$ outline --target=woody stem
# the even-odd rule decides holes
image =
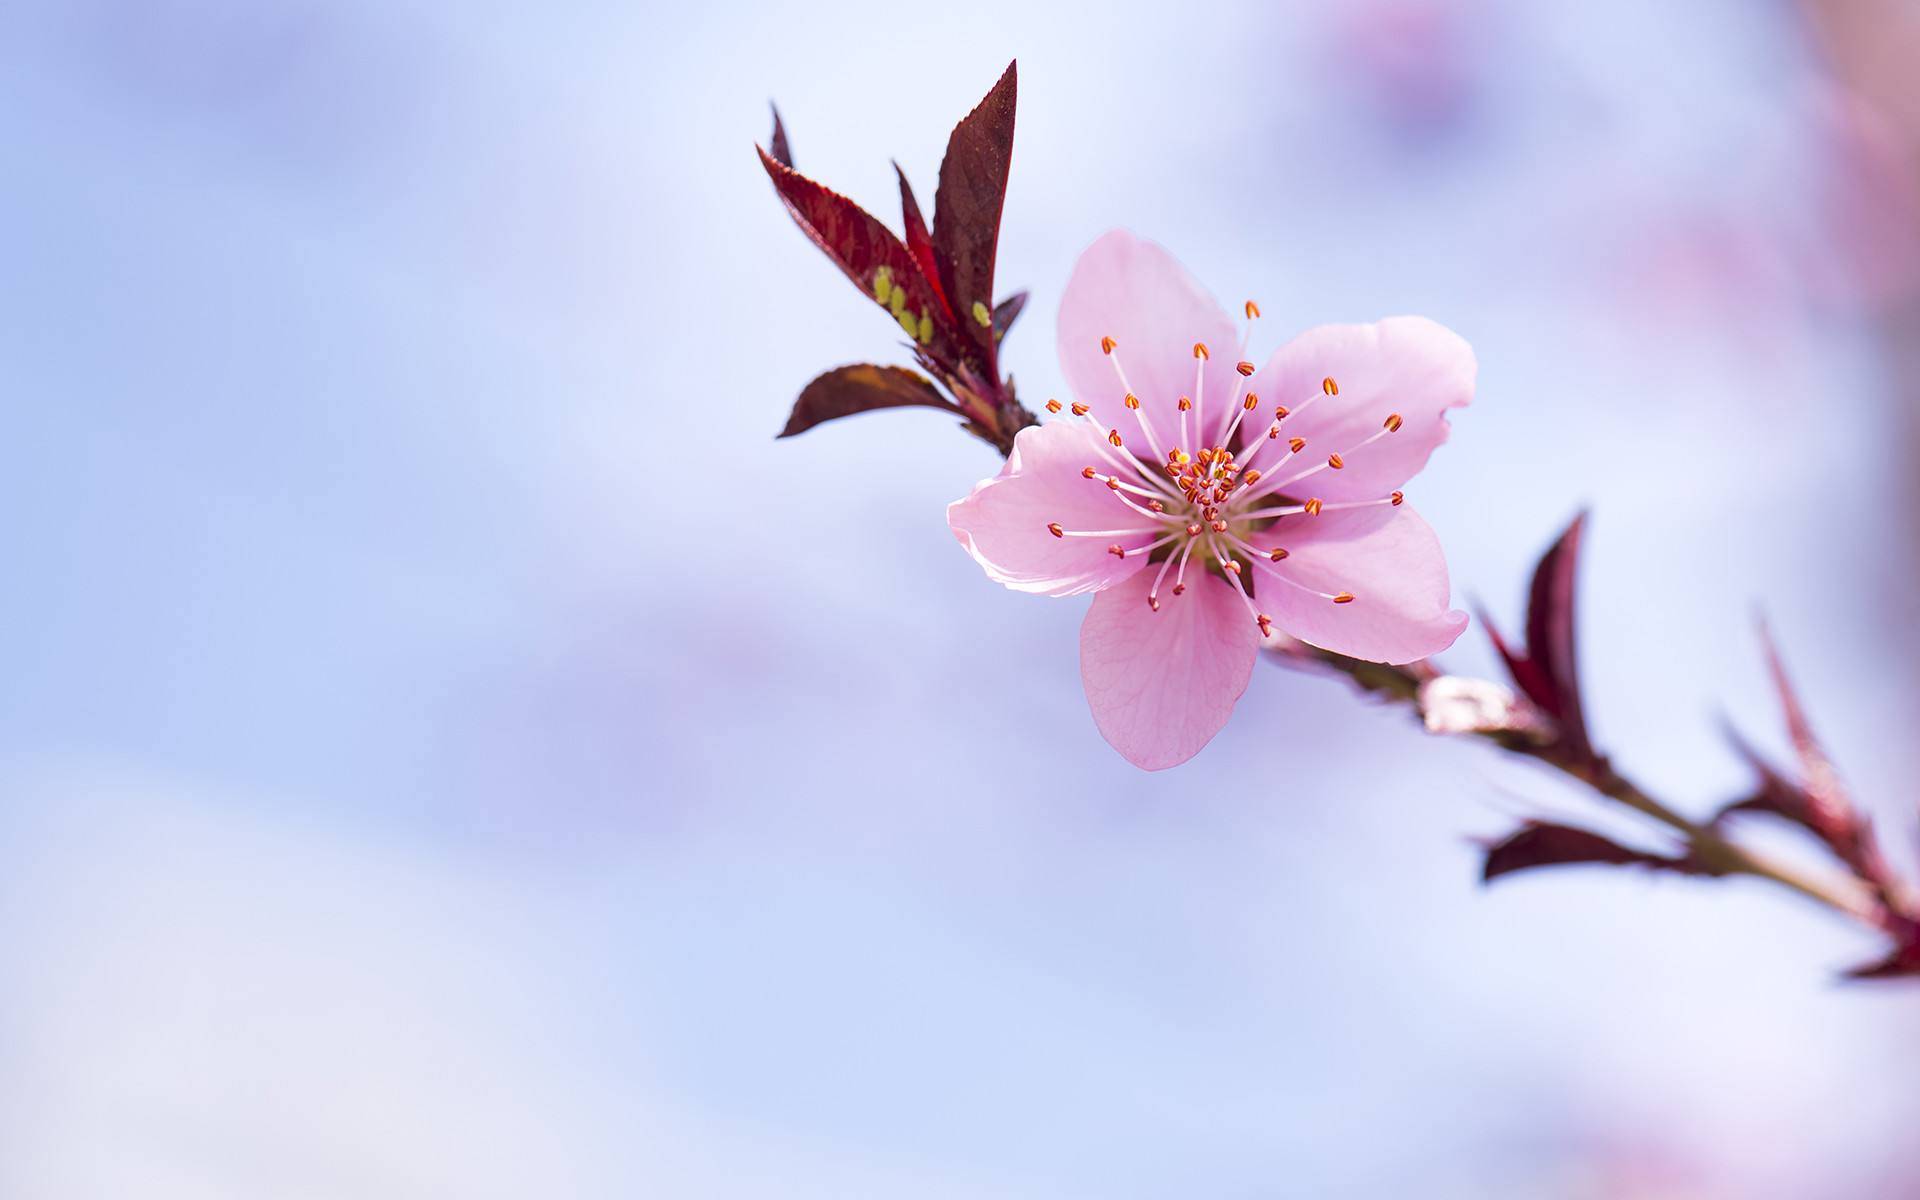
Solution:
[[[1692,863],[1709,876],[1744,875],[1767,880],[1882,932],[1889,932],[1887,910],[1876,898],[1871,884],[1854,876],[1814,876],[1737,844],[1712,827],[1687,818],[1602,761],[1595,764],[1572,763],[1554,754],[1550,748],[1500,732],[1482,732],[1477,735],[1507,751],[1547,765],[1676,832],[1686,843]],[[1297,653],[1281,653],[1283,661],[1310,660],[1346,676],[1364,690],[1391,701],[1417,707],[1421,684],[1436,673],[1424,661],[1399,667],[1367,662],[1305,646]]]

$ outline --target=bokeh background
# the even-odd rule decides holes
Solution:
[[[1457,594],[1512,619],[1532,557],[1580,505],[1593,505],[1584,630],[1598,734],[1626,767],[1700,812],[1744,783],[1713,724],[1721,712],[1779,746],[1749,622],[1765,606],[1830,743],[1906,860],[1914,836],[1920,80],[1914,11],[1904,3],[1531,5],[1514,0],[1381,0],[1319,5],[494,4],[295,0],[33,0],[0,8],[0,547],[0,1195],[11,1197],[1879,1197],[1920,1192],[1920,990],[1836,985],[1870,940],[1765,888],[1574,871],[1479,888],[1470,837],[1585,803],[1552,779],[1421,733],[1330,682],[1263,665],[1231,726],[1192,764],[1145,776],[1101,743],[1079,694],[1075,634],[1084,601],[1043,601],[995,588],[951,541],[942,509],[997,463],[936,413],[876,414],[775,443],[791,397],[820,368],[901,355],[886,325],[791,228],[751,152],[780,100],[800,168],[894,217],[890,155],[930,194],[946,132],[1017,55],[1021,112],[999,277],[1035,295],[1004,356],[1031,404],[1059,388],[1052,311],[1077,250],[1115,224],[1162,240],[1227,300],[1260,299],[1267,345],[1310,323],[1424,312],[1475,342],[1482,388],[1416,495],[1449,547]],[[1477,631],[1447,661],[1488,666]]]

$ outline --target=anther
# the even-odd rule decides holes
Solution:
[[[1125,554],[1123,547],[1119,544],[1110,544],[1107,551],[1114,556],[1124,558]]]
[[[1119,448],[1123,446],[1123,441],[1116,428],[1109,431],[1107,439],[1112,446]]]
[[[1344,463],[1342,457],[1337,452],[1330,455],[1327,461],[1329,467],[1336,470],[1343,469]]]
[[[1391,494],[1390,501],[1391,505],[1398,506],[1404,502],[1404,492],[1400,491],[1396,491]]]
[[[1096,478],[1097,474],[1096,468],[1092,466],[1084,467],[1082,473],[1083,478],[1090,480]]]
[[[1267,435],[1269,440],[1279,439],[1280,433],[1279,428],[1276,426],[1270,428]]]
[[[1298,453],[1304,449],[1306,445],[1306,440],[1301,437],[1294,437],[1289,440],[1290,449],[1294,453]]]
[[[1211,523],[1211,527],[1214,532],[1219,533],[1225,532],[1227,528],[1227,524],[1224,520],[1214,519]]]
[[[1109,336],[1103,336],[1100,341],[1101,348],[1104,354],[1111,355],[1117,344],[1115,340]]]
[[[1258,396],[1249,393],[1242,404],[1245,411],[1251,411],[1258,407]]]
[[[1089,410],[1089,406],[1083,403],[1077,402],[1071,405],[1071,411],[1074,416],[1083,416],[1087,414]]]
[[[1236,576],[1241,575],[1241,567],[1237,561],[1230,558],[1224,560],[1222,563],[1223,570],[1230,572]]]
[[[1186,584],[1177,582],[1171,590],[1174,596],[1178,596],[1183,594],[1186,589]]]
[[[1057,414],[1062,411],[1063,405],[1056,399],[1050,399],[1046,402],[1045,406],[1049,413]]]
[[[1187,534],[1191,537],[1198,537],[1202,531],[1202,526],[1197,523],[1187,525],[1186,530]]]
[[[1289,552],[1285,548],[1275,547],[1269,552],[1269,558],[1271,562],[1277,563],[1283,560],[1289,556]]]
[[[1275,420],[1282,420],[1290,415],[1290,411],[1285,405],[1276,405],[1275,416]]]
[[[1159,601],[1155,595],[1149,594],[1147,601],[1148,605],[1153,612],[1158,612],[1160,607]]]
[[[1271,637],[1271,631],[1272,619],[1268,616],[1264,614],[1256,614],[1256,621],[1261,632],[1261,637]]]
[[[1109,489],[1113,491],[1119,491],[1121,486],[1119,480],[1115,477],[1108,477],[1106,483]]]
[[[1353,593],[1343,591],[1332,598],[1335,604],[1345,604],[1352,603],[1356,598]]]
[[[1201,359],[1210,359],[1210,352],[1204,343],[1200,342],[1195,342],[1193,349],[1193,353],[1196,358]]]
[[[1165,513],[1165,506],[1160,500],[1154,499],[1150,499],[1147,504],[1153,512],[1160,513]]]
[[[1394,413],[1389,415],[1383,424],[1385,429],[1390,432],[1396,432],[1400,430],[1403,424],[1403,419],[1400,414]]]
[[[1323,507],[1322,501],[1317,498],[1310,498],[1303,504],[1303,509],[1306,514],[1312,516],[1319,516]]]
[[[1249,377],[1255,373],[1256,368],[1251,362],[1241,361],[1236,364],[1236,371],[1243,377]]]
[[[1192,406],[1190,398],[1181,395],[1178,400],[1178,410],[1182,412],[1186,412],[1190,410]]]
[[[1255,319],[1261,317],[1261,312],[1255,301],[1250,299],[1245,301],[1244,308],[1245,316],[1249,319]]]
[[[1141,407],[1141,403],[1137,396],[1131,393],[1127,393],[1124,399],[1125,407],[1131,410],[1137,410]]]
[[[1064,538],[1064,531],[1062,526],[1057,522],[1048,524],[1047,528],[1051,534],[1057,538]]]
[[[1332,376],[1323,379],[1322,384],[1323,392],[1330,396],[1338,395],[1339,391],[1339,386]]]
[[[1243,476],[1242,483],[1245,486],[1250,486],[1255,483],[1262,477],[1262,473],[1257,470],[1250,470]]]

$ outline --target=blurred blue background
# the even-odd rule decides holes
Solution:
[[[1744,783],[1712,724],[1720,710],[1779,746],[1749,621],[1763,603],[1832,747],[1909,861],[1916,705],[1916,35],[1905,5],[1387,0],[1304,6],[801,6],[33,0],[0,9],[0,499],[8,575],[0,600],[0,1193],[8,1197],[815,1197],[1908,1196],[1920,1188],[1920,992],[1833,983],[1871,941],[1765,888],[1570,871],[1481,890],[1469,837],[1586,803],[1557,782],[1361,705],[1338,683],[1263,666],[1230,727],[1174,773],[1138,774],[1099,741],[1079,691],[1075,636],[1084,601],[1041,601],[992,586],[950,538],[943,507],[998,464],[936,413],[878,414],[774,443],[792,396],[828,365],[903,357],[887,327],[790,226],[753,155],[778,98],[801,169],[894,218],[893,155],[930,198],[947,129],[1018,56],[1021,111],[999,278],[1035,294],[1003,357],[1031,405],[1060,388],[1050,326],[1078,250],[1114,224],[1166,243],[1226,300],[1260,299],[1266,350],[1305,325],[1423,312],[1476,344],[1482,389],[1415,497],[1448,546],[1457,594],[1512,619],[1532,557],[1580,504],[1593,504],[1584,630],[1598,734],[1623,765],[1698,812]],[[1488,669],[1477,631],[1447,661]]]

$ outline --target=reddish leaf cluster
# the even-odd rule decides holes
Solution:
[[[1587,830],[1561,824],[1529,821],[1509,836],[1487,845],[1482,877],[1484,881],[1529,868],[1553,865],[1588,864],[1634,865],[1683,874],[1713,874],[1701,864],[1686,855],[1671,856],[1631,849]]]
[[[1869,901],[1847,909],[1887,934],[1893,945],[1887,956],[1848,973],[1861,979],[1920,974],[1920,902],[1882,856],[1870,822],[1853,801],[1817,738],[1770,637],[1762,630],[1768,669],[1780,701],[1797,768],[1791,773],[1774,766],[1735,733],[1734,745],[1756,774],[1753,790],[1702,826],[1665,809],[1618,775],[1593,745],[1585,722],[1576,657],[1575,586],[1584,515],[1577,518],[1538,562],[1530,591],[1524,648],[1512,647],[1482,618],[1516,686],[1554,725],[1549,737],[1508,743],[1508,748],[1544,760],[1667,825],[1684,844],[1673,854],[1628,848],[1598,833],[1563,824],[1532,821],[1486,847],[1483,880],[1542,866],[1582,864],[1622,865],[1695,876],[1756,873],[1756,860],[1721,832],[1730,817],[1758,813],[1799,826],[1821,844]]]
[[[1869,892],[1875,905],[1874,920],[1894,939],[1895,949],[1884,959],[1858,968],[1849,974],[1864,978],[1920,973],[1920,910],[1910,889],[1892,870],[1880,850],[1870,819],[1858,808],[1816,736],[1768,630],[1760,629],[1768,668],[1781,708],[1798,770],[1792,774],[1776,767],[1731,729],[1729,738],[1756,775],[1754,789],[1744,798],[1726,806],[1713,818],[1717,825],[1738,814],[1761,814],[1785,821],[1809,833]]]
[[[1526,618],[1525,648],[1515,649],[1504,640],[1483,612],[1480,620],[1519,690],[1543,713],[1553,720],[1555,731],[1546,748],[1559,762],[1582,771],[1603,769],[1604,764],[1594,750],[1585,722],[1581,697],[1575,631],[1575,581],[1580,547],[1586,516],[1580,513],[1540,560],[1533,575]]]
[[[940,171],[932,228],[928,227],[909,182],[896,163],[903,213],[903,236],[898,236],[852,201],[796,172],[786,133],[776,109],[770,146],[758,153],[789,213],[814,244],[899,325],[925,375],[903,368],[864,364],[828,371],[805,387],[780,436],[793,436],[826,420],[881,408],[920,406],[942,409],[963,416],[969,430],[1007,453],[1017,432],[1035,419],[1016,402],[1012,382],[998,375],[998,346],[1025,304],[1026,292],[995,301],[993,291],[999,229],[1011,162],[1017,90],[1016,69],[1011,63],[997,84],[951,134]]]

